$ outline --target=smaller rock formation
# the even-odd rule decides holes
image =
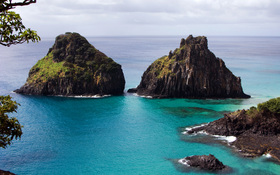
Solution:
[[[239,153],[245,156],[252,157],[260,156],[265,154],[269,154],[273,157],[280,162],[280,101],[280,97],[257,105],[259,107],[252,107],[248,110],[240,110],[227,114],[222,118],[200,127],[196,127],[192,129],[187,132],[189,134],[197,133],[201,131],[205,131],[207,133],[212,135],[231,136],[235,136],[236,140],[231,143],[234,147],[238,149]]]
[[[129,88],[127,92],[130,93],[136,93],[137,92],[137,88],[131,88],[130,90]]]
[[[178,161],[184,165],[201,169],[201,170],[212,171],[220,171],[226,168],[228,166],[226,166],[214,156],[210,154],[207,156],[208,155],[196,156],[198,155],[186,157],[183,159],[181,159]]]
[[[136,90],[131,91],[134,93],[137,92],[138,95],[147,96],[151,96],[154,98],[249,98],[250,96],[245,94],[242,89],[240,77],[234,76],[230,70],[225,65],[222,59],[216,57],[208,48],[207,38],[203,36],[195,37],[191,35],[186,39],[181,39],[180,48],[170,51],[168,56],[163,56],[151,64],[143,74],[141,81]]]
[[[91,45],[84,37],[77,33],[65,33],[67,34],[57,36],[54,44],[45,57],[38,61],[30,70],[26,83],[19,89],[14,91],[18,93],[36,95],[57,95],[70,96],[81,95],[85,96],[104,95],[118,95],[122,94],[125,86],[125,80],[121,66]]]

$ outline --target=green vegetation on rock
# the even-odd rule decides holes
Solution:
[[[274,98],[269,100],[269,101],[262,103],[258,104],[257,108],[259,112],[260,111],[264,111],[267,110],[271,112],[276,114],[280,114],[280,97],[276,98]]]
[[[50,53],[48,55],[40,60],[34,65],[30,71],[30,75],[27,81],[29,82],[27,83],[44,83],[48,81],[50,79],[61,77],[65,77],[71,70],[75,69],[73,64],[64,64],[67,62],[63,61],[59,62],[55,62],[53,59],[53,55],[54,54]],[[82,68],[77,66],[76,65],[76,70],[81,71]],[[72,69],[71,67],[72,65]]]
[[[163,78],[163,76],[168,74],[171,73],[170,69],[167,67],[171,64],[172,60],[167,57],[169,56],[164,56],[158,59],[153,63],[152,62],[151,69],[153,70],[151,70],[153,73],[154,71],[157,76],[157,78]]]
[[[273,114],[280,114],[280,97],[276,97],[278,98],[274,98],[262,103],[258,104],[257,107],[252,106],[249,110],[246,111],[246,114],[251,117],[256,117],[259,113],[268,111]]]

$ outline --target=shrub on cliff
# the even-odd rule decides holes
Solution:
[[[277,114],[278,116],[280,113],[280,97],[276,98],[274,98],[262,103],[259,103],[256,108],[255,106],[250,107],[250,109],[246,111],[246,114],[250,117],[256,118],[257,116],[261,117],[262,115],[262,113],[266,113],[268,112],[272,114],[273,115]]]
[[[260,111],[269,111],[276,114],[280,114],[280,97],[276,98],[274,98],[269,100],[269,101],[262,103],[258,104],[257,108],[259,112]]]

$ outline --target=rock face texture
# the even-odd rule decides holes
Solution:
[[[186,165],[192,167],[201,168],[199,169],[210,171],[218,171],[222,170],[226,168],[227,167],[214,156],[210,154],[207,156],[208,155],[196,156],[198,155],[194,156],[185,157],[185,158],[179,161]]]
[[[223,118],[219,119],[199,128],[196,128],[188,132],[195,132],[201,130],[203,130],[210,134],[216,135],[231,136],[239,136],[245,134],[252,134],[272,136],[275,135],[280,134],[280,115],[275,115],[268,111],[263,111],[259,113],[255,116],[251,117],[248,115],[246,110],[240,110],[232,113],[226,114],[225,114]]]
[[[251,96],[244,94],[241,85],[241,78],[233,75],[231,71],[226,66],[222,59],[216,57],[208,48],[207,38],[203,36],[197,37],[190,36],[186,39],[181,39],[180,48],[170,51],[169,55],[161,57],[150,65],[144,73],[141,81],[137,89],[137,95],[151,96],[155,98],[248,98]]]
[[[45,57],[38,61],[30,70],[26,83],[19,89],[15,90],[16,93],[39,95],[61,95],[65,96],[80,95],[109,95],[107,94],[117,95],[122,94],[125,86],[125,80],[121,66],[91,45],[86,39],[77,33],[68,33],[57,36],[54,44]]]
[[[236,140],[231,143],[234,147],[238,149],[238,152],[247,157],[253,157],[260,156],[265,154],[269,154],[273,157],[280,162],[280,102],[280,98],[276,98],[263,103],[259,104],[257,108],[252,107],[248,110],[239,110],[229,114],[225,114],[223,118],[219,119],[208,124],[200,127],[196,127],[188,132],[188,134],[199,133],[197,132],[204,131],[207,133],[212,135],[231,136],[235,136]]]

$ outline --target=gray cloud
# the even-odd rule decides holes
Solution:
[[[16,8],[16,11],[20,13],[27,26],[31,26],[43,35],[55,35],[52,33],[74,30],[81,31],[88,35],[92,32],[96,35],[108,35],[112,34],[116,35],[137,34],[141,35],[152,34],[181,34],[182,27],[187,31],[197,31],[212,34],[219,34],[209,30],[213,25],[217,25],[229,31],[224,33],[232,34],[235,30],[230,30],[230,28],[239,24],[243,26],[244,34],[248,32],[252,25],[260,28],[256,29],[252,34],[260,35],[264,35],[269,32],[269,28],[280,26],[280,0],[187,0],[174,0],[170,1],[164,0],[91,0],[58,0],[40,0],[35,4],[25,7]],[[269,34],[280,35],[280,33],[273,31],[274,33]],[[242,29],[239,34],[243,36]],[[139,27],[145,29],[140,31]],[[238,35],[238,33],[233,33],[234,35]],[[204,30],[201,29],[203,26]]]

